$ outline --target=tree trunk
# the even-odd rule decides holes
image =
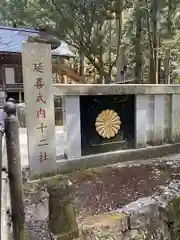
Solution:
[[[117,70],[116,77],[116,81],[122,81],[123,83],[123,78],[121,72],[124,66],[124,49],[122,47],[122,34],[123,20],[122,16],[123,4],[124,0],[116,0],[116,37],[117,59],[116,66]]]
[[[100,74],[100,82],[103,83],[108,84],[108,81],[107,83],[105,77],[104,79],[103,68],[103,64],[104,66],[103,59],[103,53],[102,44],[100,47],[100,59],[99,64],[100,62],[100,69],[103,70],[99,72]]]
[[[101,61],[100,61],[96,61],[95,57],[93,56],[86,50],[86,56],[90,63],[95,67],[101,77],[102,76],[104,78],[104,82],[106,83],[110,83],[111,81],[111,74],[106,71],[105,72],[104,65],[105,64],[102,64],[102,58]],[[102,84],[101,78],[100,77],[97,81],[98,84]]]
[[[165,53],[164,65],[165,77],[165,81],[164,79],[165,84],[169,84],[171,83],[170,76],[170,60],[171,52],[170,48],[168,48]],[[173,37],[171,36],[172,34],[172,0],[168,0],[168,20],[167,18],[168,23],[167,36],[169,38]]]
[[[149,57],[149,83],[152,84],[156,84],[157,81],[156,80],[157,75],[156,72],[157,67],[156,63],[157,55],[156,57],[157,47],[157,3],[156,1],[158,0],[152,0],[151,8],[152,16],[150,16],[149,9],[148,0],[145,0],[147,11],[146,10],[147,18],[148,37],[149,45],[149,52],[150,56]],[[151,30],[152,27],[152,32]]]
[[[79,75],[83,77],[84,77],[84,65],[85,57],[83,51],[80,51],[79,55],[80,59],[79,64]]]
[[[108,54],[108,58],[109,66],[113,65],[112,64],[111,51],[112,51],[111,47],[112,37],[112,19],[109,19],[109,45]],[[110,75],[112,71],[113,70],[111,70]]]
[[[84,77],[84,69],[85,55],[83,50],[83,46],[80,46],[79,53],[79,60],[80,58],[79,63],[79,75],[83,77]],[[80,34],[81,32],[80,38],[81,36],[81,42],[85,41],[84,40],[84,34],[81,30]]]
[[[157,49],[157,41],[156,43],[157,35],[157,0],[152,0],[152,4],[151,8],[152,12],[152,22],[151,20],[152,28],[152,42],[153,52],[153,56],[151,56],[150,67],[150,71],[153,71],[151,72],[150,73],[150,83],[152,83],[156,84],[156,65],[157,55],[156,57]]]
[[[151,55],[150,64],[150,83],[157,84],[158,84],[159,80],[158,79],[159,74],[158,73],[158,69],[159,69],[158,65],[158,61],[159,45],[159,6],[158,6],[159,4],[157,0],[152,0],[151,11],[152,9],[152,18],[151,22],[152,26],[152,48],[153,54]]]
[[[135,62],[136,60],[135,67],[135,83],[140,83],[141,77],[142,60],[142,56],[141,41],[141,31],[142,17],[141,12],[138,12],[136,15],[136,31],[135,48]]]
[[[160,80],[159,75],[160,77],[160,62],[161,64],[160,57],[160,13],[159,2],[156,0],[157,2],[157,16],[156,14],[157,18],[156,16],[157,21],[157,25],[156,40],[155,38],[156,42],[156,64],[155,62],[156,66],[156,84],[159,84]]]

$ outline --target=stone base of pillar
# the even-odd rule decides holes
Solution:
[[[61,183],[53,184],[48,187],[49,197],[49,223],[48,223],[51,233],[57,237],[57,240],[69,240],[78,238],[79,234],[78,223],[77,225],[75,210],[73,205],[73,201],[71,185],[72,185],[70,181],[62,181]]]

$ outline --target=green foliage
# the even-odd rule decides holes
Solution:
[[[49,29],[60,38],[75,48],[78,52],[83,53],[88,61],[88,65],[95,67],[99,75],[101,75],[106,79],[108,75],[112,81],[112,76],[117,69],[116,64],[119,57],[122,57],[123,62],[121,67],[126,64],[128,65],[128,78],[132,78],[137,77],[135,73],[140,72],[139,76],[143,82],[148,82],[149,78],[149,68],[151,64],[156,64],[155,59],[156,57],[161,60],[160,69],[162,76],[166,75],[167,67],[164,63],[167,59],[170,64],[170,73],[171,79],[175,82],[180,78],[177,69],[179,68],[180,32],[180,2],[177,0],[163,0],[159,1],[151,0],[81,0],[2,0],[0,4],[0,24],[15,24],[18,26],[28,26],[35,27],[41,24],[48,25]],[[120,22],[121,28],[117,29]],[[159,45],[156,39],[160,40]]]

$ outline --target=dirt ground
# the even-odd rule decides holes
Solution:
[[[168,158],[157,163],[147,164],[143,163],[138,165],[129,165],[123,166],[115,165],[91,169],[85,171],[77,172],[68,175],[68,179],[72,181],[73,185],[73,193],[77,216],[79,220],[88,216],[110,211],[122,207],[130,202],[137,200],[138,198],[145,197],[160,193],[164,187],[168,185],[171,180],[180,179],[180,171],[179,156],[178,159],[178,164],[173,162],[173,156],[171,156],[171,163],[166,163]],[[25,196],[24,194],[28,228],[30,232],[30,240],[51,239],[48,234],[47,225],[45,220],[39,221],[35,221],[31,215],[31,208],[32,204],[37,204],[43,197],[47,184],[47,183],[37,185],[34,189],[29,184],[25,184]],[[44,200],[46,206],[48,201],[45,195]]]

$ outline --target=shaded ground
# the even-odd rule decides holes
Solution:
[[[164,186],[168,185],[169,182],[174,179],[180,179],[180,166],[178,160],[175,165],[173,162],[169,163],[165,162],[167,159],[163,163],[151,164],[143,164],[120,167],[117,165],[92,169],[82,172],[77,172],[70,175],[68,177],[73,183],[73,192],[77,215],[79,220],[87,216],[113,210],[121,207],[132,201],[134,201],[141,197],[151,196],[151,195],[160,193]],[[30,233],[30,239],[34,240],[49,239],[46,222],[46,218],[48,215],[47,205],[48,199],[45,189],[47,184],[33,185],[26,184],[25,189],[25,204],[26,208],[27,222]],[[37,206],[35,214],[34,213],[34,206]],[[37,221],[35,220],[34,214],[36,215]],[[39,205],[40,202],[44,204]],[[173,156],[177,158],[177,155]],[[178,159],[179,161],[179,154]]]
[[[111,168],[104,170],[106,171],[91,170],[77,176],[73,176],[72,180],[74,184],[74,195],[77,208],[77,213],[81,216],[98,214],[102,212],[109,211],[119,208],[132,201],[136,200],[141,197],[149,196],[160,191],[159,186],[168,184],[169,180],[166,174],[153,167],[149,165],[144,165],[140,166],[131,167],[115,168]]]

